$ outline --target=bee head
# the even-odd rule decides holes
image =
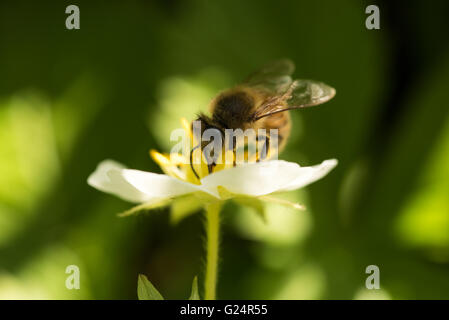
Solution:
[[[213,136],[212,140],[219,136],[222,140],[224,137],[224,128],[219,124],[211,118],[203,114],[199,114],[198,119],[192,122],[192,131],[195,137],[196,141],[201,141],[202,148],[207,145],[211,141],[210,137]]]
[[[242,128],[250,119],[251,114],[252,114],[255,102],[254,98],[247,91],[240,89],[232,89],[221,94],[213,101],[213,116],[212,118],[215,123],[219,123],[223,127],[233,129]]]
[[[209,169],[210,173],[216,164],[216,161],[219,156],[221,152],[224,141],[224,128],[223,128],[211,118],[203,114],[199,114],[198,119],[192,122],[192,131],[196,141],[200,141],[193,149],[200,148],[204,155],[207,162]]]

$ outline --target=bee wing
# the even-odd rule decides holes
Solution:
[[[333,98],[336,92],[335,89],[321,82],[310,80],[294,80],[282,95],[271,98],[260,106],[255,112],[252,119],[257,120],[269,116],[273,114],[289,110],[314,106],[324,103]],[[285,101],[287,102],[287,106],[282,103],[280,103]]]
[[[291,74],[294,72],[295,66],[293,62],[287,59],[282,59],[280,60],[273,61],[250,75],[243,83],[243,85],[254,87],[268,91],[278,94],[286,90],[292,82]]]

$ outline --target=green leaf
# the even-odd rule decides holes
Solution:
[[[198,279],[196,275],[193,280],[192,287],[191,296],[190,294],[189,300],[200,300],[200,298],[198,290]]]
[[[165,300],[162,296],[158,291],[147,278],[145,275],[139,274],[138,279],[138,287],[137,291],[138,299],[141,300]]]

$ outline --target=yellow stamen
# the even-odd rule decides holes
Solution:
[[[193,138],[193,134],[191,129],[191,125],[186,118],[181,118],[180,120],[183,128],[186,132],[187,133],[189,138],[191,139]]]
[[[182,161],[182,155],[176,155],[172,154],[170,157],[162,154],[154,150],[150,150],[150,155],[155,162],[159,165],[164,173],[170,176],[177,178],[181,180],[186,180],[186,176],[185,172],[180,169],[181,168],[180,163],[173,162],[171,159],[173,158],[178,161]],[[184,162],[185,164],[185,159]]]

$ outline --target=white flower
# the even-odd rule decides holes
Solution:
[[[167,175],[130,169],[126,169],[123,165],[111,160],[106,160],[100,163],[95,171],[88,177],[88,184],[97,189],[107,193],[113,194],[127,201],[148,205],[148,209],[152,206],[180,196],[191,194],[196,195],[203,199],[206,194],[212,199],[225,200],[231,197],[261,197],[276,193],[294,190],[305,186],[322,178],[337,165],[337,161],[333,159],[324,161],[317,166],[302,167],[295,163],[279,160],[251,163],[215,172],[202,178],[199,185]]]
[[[199,202],[220,201],[232,198],[257,199],[265,201],[272,201],[299,209],[304,207],[298,204],[292,203],[285,200],[271,197],[269,195],[301,188],[322,178],[337,165],[337,160],[333,159],[324,161],[320,164],[314,166],[302,167],[298,164],[281,160],[271,160],[248,163],[235,167],[222,165],[217,167],[211,174],[204,173],[204,166],[197,168],[199,172],[203,172],[198,180],[193,174],[189,163],[180,155],[173,157],[163,155],[155,151],[151,151],[151,155],[166,174],[161,174],[130,169],[112,160],[105,160],[100,163],[97,168],[88,178],[88,184],[101,191],[115,195],[127,201],[142,204],[123,214],[130,214],[142,209],[150,209],[168,204],[172,199],[189,195],[196,197]],[[189,125],[184,122],[184,126],[188,131]]]

